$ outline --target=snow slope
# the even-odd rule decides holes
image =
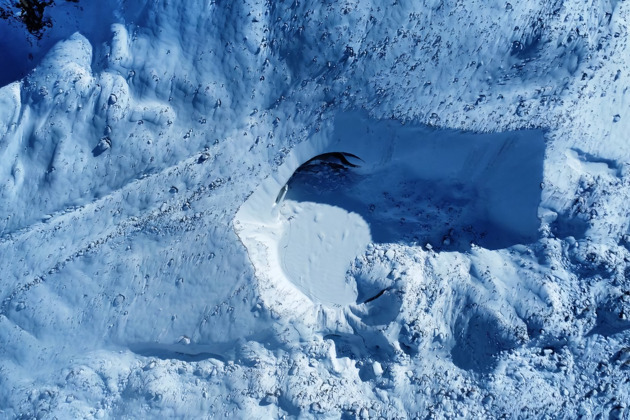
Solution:
[[[51,23],[36,40],[15,16],[0,18],[0,50],[7,65],[0,72],[0,360],[0,413],[6,417],[108,418],[169,417],[431,418],[628,417],[630,388],[630,209],[630,147],[628,143],[628,3],[614,0],[531,2],[424,0],[320,2],[90,1],[52,3],[45,12]],[[357,155],[347,164],[337,155],[302,165],[325,152]]]

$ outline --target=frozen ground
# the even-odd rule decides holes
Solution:
[[[41,21],[19,17],[29,3],[0,2],[0,257],[0,414],[4,417],[76,418],[213,417],[246,418],[628,418],[630,387],[630,190],[628,2],[611,0],[531,2],[424,0],[320,2],[81,1],[58,1],[42,9]]]

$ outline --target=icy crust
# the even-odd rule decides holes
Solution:
[[[0,298],[0,411],[4,417],[89,417],[372,418],[627,417],[629,353],[629,190],[627,1],[575,2],[399,1],[386,7],[380,2],[190,2],[179,2],[58,2],[50,11],[59,23],[31,46],[15,26],[0,28],[3,57],[17,72],[0,71],[8,84],[0,89]],[[287,220],[301,208],[301,222],[327,206],[369,229],[370,241],[344,246],[344,271],[316,284],[335,288],[298,288],[305,253],[293,245],[295,268],[284,270],[279,245],[321,233],[305,222],[298,238],[287,234]],[[301,164],[323,152],[351,152],[364,159],[363,167],[329,177],[304,173],[294,178],[283,202],[271,211],[280,191]],[[391,161],[370,164],[371,157],[388,156],[378,140],[419,130],[428,153],[403,173],[392,172]],[[508,158],[486,176],[461,163],[469,156],[482,170],[500,151],[506,145]],[[456,166],[472,169],[455,178],[468,188],[458,190],[434,180]],[[478,157],[453,130],[465,130],[484,145]],[[523,139],[524,148],[508,147],[508,133],[534,127]],[[353,137],[352,131],[368,127],[381,134]],[[340,123],[350,109],[364,117]],[[340,301],[329,300],[330,290],[340,290]],[[512,184],[525,194],[510,194]]]

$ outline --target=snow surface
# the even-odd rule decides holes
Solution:
[[[76,418],[277,418],[628,418],[630,411],[630,190],[628,2],[615,0],[506,2],[467,0],[305,2],[295,1],[82,1],[49,4],[45,12],[51,23],[37,40],[14,15],[0,19],[0,191],[0,413],[3,417]],[[343,164],[339,152],[356,155],[351,166]],[[309,160],[327,153],[339,153],[328,160]]]

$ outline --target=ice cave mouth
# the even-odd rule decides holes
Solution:
[[[537,241],[540,222],[538,217],[545,148],[544,132],[540,130],[525,130],[497,133],[476,133],[437,129],[425,126],[403,125],[395,121],[375,121],[360,113],[345,113],[337,116],[333,133],[296,147],[273,179],[267,180],[239,211],[240,236],[250,252],[262,248],[248,245],[247,237],[264,244],[275,255],[253,260],[264,260],[267,267],[276,264],[274,271],[290,282],[312,301],[326,304],[343,305],[357,302],[357,284],[345,274],[355,257],[362,254],[369,243],[394,243],[424,246],[439,251],[467,251],[474,245],[488,249],[498,249]]]
[[[318,203],[340,208],[361,216],[369,226],[372,240],[379,243],[429,244],[434,250],[465,251],[473,244],[489,249],[501,249],[517,244],[537,241],[539,224],[538,212],[545,146],[543,132],[535,130],[487,134],[467,133],[423,127],[407,127],[387,122],[376,124],[389,125],[389,136],[382,132],[382,127],[366,127],[366,133],[347,133],[355,124],[344,124],[339,131],[355,145],[371,150],[367,153],[334,151],[316,155],[298,167],[278,195],[276,202]],[[375,138],[380,138],[384,144],[375,145]],[[374,149],[382,149],[376,157]]]

